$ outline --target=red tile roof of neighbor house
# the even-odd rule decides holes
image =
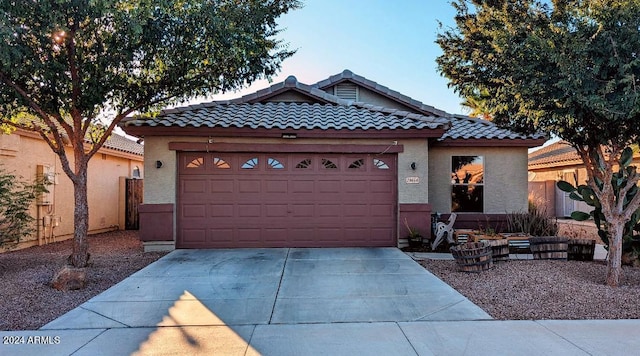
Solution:
[[[233,100],[217,101],[201,104],[163,110],[155,117],[130,117],[121,124],[124,128],[129,127],[185,127],[291,129],[321,129],[370,130],[393,129],[403,130],[414,129],[438,129],[447,131],[438,141],[445,141],[475,139],[515,141],[540,141],[545,139],[543,134],[523,135],[501,128],[490,122],[459,115],[452,115],[427,105],[346,70],[341,73],[312,85],[301,83],[292,75],[283,82],[274,84],[269,87]],[[343,99],[321,90],[344,81],[350,81],[366,88],[415,110],[411,112]],[[311,102],[268,102],[271,98],[288,91],[304,95]]]
[[[528,164],[529,170],[565,166],[578,165],[582,164],[582,160],[578,155],[575,149],[568,143],[564,141],[558,141],[528,154]]]
[[[116,133],[112,133],[110,137],[105,141],[104,148],[112,149],[118,151],[124,152],[141,156],[143,156],[144,152],[144,146],[134,141]]]
[[[581,165],[584,163],[574,148],[567,141],[559,141],[532,152],[528,155],[528,164],[529,170],[536,169],[541,169],[559,167]],[[634,155],[634,160],[640,159],[640,153],[636,152]]]

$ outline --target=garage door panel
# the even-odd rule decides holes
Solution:
[[[372,156],[364,155],[314,154],[303,155],[271,154],[249,154],[189,153],[189,157],[180,160],[178,204],[178,247],[195,248],[265,247],[395,246],[396,241],[395,208],[397,204],[396,196],[395,155],[374,156],[384,162],[385,170],[376,165]],[[207,173],[193,174],[203,165]],[[190,163],[198,167],[185,168]]]
[[[202,218],[206,217],[206,205],[204,204],[190,204],[188,205],[184,205],[182,209],[182,217],[187,218]]]
[[[241,243],[248,243],[246,242],[253,243],[260,242],[261,240],[260,232],[261,234],[260,228],[246,228],[242,227],[244,228],[239,228],[235,231],[237,231],[237,241]]]
[[[343,229],[336,227],[320,227],[317,229],[318,235],[318,241],[325,242],[333,243],[337,243],[341,242],[343,234]]]
[[[275,245],[285,245],[287,241],[287,228],[264,228],[262,231],[263,241],[271,243],[272,246],[276,243]]]
[[[314,205],[310,204],[292,204],[290,205],[291,215],[293,217],[299,218],[306,217],[313,217],[315,209]]]
[[[310,242],[314,241],[314,236],[315,236],[313,228],[289,228],[288,231],[289,240],[299,242]]]
[[[369,228],[347,228],[343,231],[347,237],[348,235],[351,240],[361,242],[366,242],[369,235]]]
[[[210,185],[211,187],[210,189],[212,193],[233,193],[234,191],[234,180],[232,179],[224,179],[218,178],[218,179],[210,181]]]
[[[317,183],[317,191],[320,193],[341,193],[341,181],[337,179],[333,180],[319,180]]]
[[[369,236],[371,237],[371,241],[384,242],[388,240],[388,236],[394,232],[391,229],[387,228],[371,228],[369,232]]]
[[[207,185],[207,181],[204,179],[195,179],[191,180],[185,181],[183,183],[182,191],[187,194],[192,193],[204,193],[208,190],[206,189]]]
[[[345,204],[344,207],[344,216],[347,217],[355,217],[360,218],[365,217],[369,215],[369,205],[365,204]]]
[[[373,204],[371,205],[370,206],[370,216],[375,217],[392,217],[394,214],[394,207],[390,205],[386,204]]]
[[[288,215],[288,205],[286,204],[265,204],[264,206],[266,210],[266,216],[269,217],[287,217]]]
[[[183,229],[182,232],[183,238],[185,242],[186,243],[202,243],[206,241],[206,232],[207,230],[203,228],[204,229]]]
[[[390,193],[395,190],[393,185],[392,182],[387,181],[383,180],[373,180],[369,182],[370,186],[370,191],[373,193]]]
[[[269,180],[265,182],[265,192],[268,193],[287,193],[288,189],[288,181],[286,180]]]
[[[210,213],[209,217],[212,218],[229,217],[233,217],[234,215],[234,205],[232,204],[210,204],[210,210],[209,208]]]
[[[367,192],[368,188],[368,181],[366,180],[349,180],[344,182],[344,192],[349,193],[358,193],[363,194]]]
[[[238,192],[241,193],[259,193],[261,190],[261,181],[256,179],[257,180],[248,180],[245,179],[238,181]]]
[[[309,193],[313,194],[314,190],[315,181],[311,179],[305,179],[303,180],[291,180],[291,192],[294,193],[298,194],[303,193]]]
[[[237,216],[241,217],[242,218],[260,218],[262,214],[262,205],[258,204],[239,204],[237,208]]]
[[[337,204],[318,204],[316,211],[316,216],[321,217],[319,218],[334,217],[338,217],[342,216],[342,210],[341,205]]]

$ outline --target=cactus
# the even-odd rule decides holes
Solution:
[[[595,224],[598,230],[598,234],[608,250],[609,240],[607,228],[607,222],[602,210],[602,205],[592,188],[586,185],[580,185],[576,187],[565,181],[559,181],[556,186],[561,190],[570,194],[570,199],[578,201],[581,201],[594,208],[591,212],[574,211],[571,215],[571,218],[578,221],[583,221],[593,218]],[[620,189],[626,185],[629,177],[636,175],[636,167],[630,165],[633,157],[633,150],[628,147],[624,149],[618,162],[619,166],[618,171],[613,173],[611,182],[617,199],[624,199],[623,208],[625,208],[638,192],[638,186],[634,186],[624,197],[619,197]],[[630,220],[625,223],[623,235],[623,252],[628,252],[634,249],[640,250],[640,235],[633,234],[640,231],[640,208],[632,214]],[[596,179],[595,184],[601,190],[603,186],[603,182]]]

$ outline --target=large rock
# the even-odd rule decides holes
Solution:
[[[53,288],[64,291],[71,290],[75,290],[84,288],[86,284],[86,268],[77,268],[70,266],[65,266],[59,271],[55,274],[53,278],[51,283]]]

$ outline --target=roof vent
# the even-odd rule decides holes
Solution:
[[[356,84],[345,82],[337,84],[334,88],[334,95],[342,99],[354,101],[358,101],[358,88]]]

